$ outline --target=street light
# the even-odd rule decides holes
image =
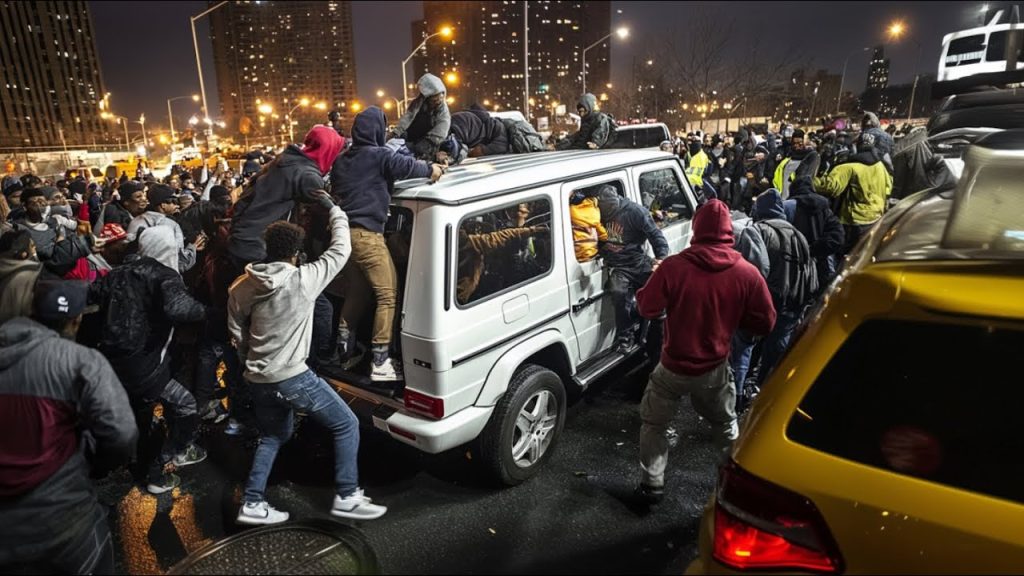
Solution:
[[[429,40],[437,36],[441,36],[445,38],[450,38],[453,33],[453,29],[448,26],[444,26],[437,32],[426,37],[402,62],[402,75],[403,97],[402,101],[403,111],[408,101],[407,89],[408,83],[406,73],[406,67],[408,63],[416,54],[420,50],[425,47]]]
[[[914,42],[918,49],[917,58],[915,62],[915,76],[908,108],[907,122],[911,120],[913,113],[913,106],[920,74],[916,71],[919,70],[921,56],[923,48],[919,41],[909,36],[907,38]],[[899,21],[895,21],[888,29],[890,37],[893,41],[898,41],[906,30],[905,25]]]
[[[458,75],[454,72],[450,72],[445,75],[445,80],[449,85],[458,83]]]
[[[582,53],[582,81],[583,93],[586,93],[586,54],[588,50],[602,43],[613,35],[618,35],[620,39],[624,39],[628,37],[630,31],[625,27],[620,27],[615,31],[608,34],[584,49]]]
[[[294,142],[294,134],[292,117],[292,113],[299,107],[308,107],[310,104],[310,100],[304,97],[300,99],[296,105],[292,107],[286,115],[286,118],[288,122],[289,142]],[[261,110],[262,112],[262,106],[266,106],[261,104]]]
[[[171,102],[181,99],[192,97],[190,98],[195,102],[199,102],[201,97],[197,94],[194,94],[190,96],[182,96],[174,97],[167,99],[168,115],[172,143],[174,142],[175,136],[173,124],[173,117],[172,113]]]
[[[839,87],[839,92],[837,96],[836,112],[837,116],[840,112],[842,92],[844,85],[848,62],[851,57],[859,52],[865,52],[871,49],[868,47],[865,47],[852,51],[845,59]]]
[[[378,89],[376,93],[378,98],[386,98],[388,101],[384,105],[384,110],[390,110],[392,101],[395,103],[396,115],[400,113],[401,106],[401,102],[395,97],[387,96],[386,92],[382,89]]]
[[[228,0],[224,0],[195,16],[191,16],[190,21],[196,59],[202,105],[201,111],[204,116],[208,115],[207,103],[201,65],[201,62],[195,25],[196,21],[223,6],[228,4]],[[207,127],[207,138],[209,139],[212,129]]]
[[[130,143],[128,134],[128,130],[127,126],[128,122],[128,118],[107,112],[101,113],[101,118],[106,119],[117,119],[118,123],[122,124],[124,128],[124,134],[125,138],[126,150],[131,153]]]
[[[270,104],[264,103],[259,105],[257,109],[261,114],[265,115],[269,115],[273,112],[273,108]]]

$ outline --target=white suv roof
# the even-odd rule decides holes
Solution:
[[[571,178],[576,179],[586,175],[644,163],[675,158],[672,154],[658,151],[623,149],[619,150],[582,150],[493,156],[472,159],[451,168],[439,182],[431,184],[428,179],[407,180],[396,183],[395,198],[421,200],[452,205],[458,205],[508,193],[515,190],[530,188]]]

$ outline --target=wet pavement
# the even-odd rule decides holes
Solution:
[[[649,511],[630,498],[638,472],[639,400],[645,375],[634,366],[611,373],[569,408],[567,422],[553,456],[537,476],[517,488],[495,488],[473,462],[466,448],[438,455],[426,455],[390,439],[370,428],[363,428],[359,460],[361,483],[370,497],[390,508],[387,515],[373,522],[347,523],[362,532],[377,557],[381,573],[681,573],[695,555],[698,519],[714,485],[714,466],[709,427],[701,422],[685,399],[675,421],[680,441],[670,456],[665,502]],[[207,461],[178,471],[183,486],[168,494],[153,496],[133,484],[127,471],[118,471],[100,482],[101,501],[109,506],[119,570],[129,574],[161,573],[203,545],[241,531],[234,523],[255,442],[223,434],[224,424],[205,426],[200,441],[210,452]],[[267,489],[268,502],[297,519],[329,519],[333,454],[327,434],[311,424],[300,424],[296,438],[282,449]]]

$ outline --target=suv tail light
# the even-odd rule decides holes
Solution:
[[[406,389],[404,392],[404,404],[407,409],[433,417],[435,419],[440,419],[444,417],[444,403],[443,399],[429,396],[412,390]]]
[[[793,569],[835,573],[842,571],[842,558],[824,519],[814,504],[807,498],[750,474],[730,460],[721,470],[716,498],[713,555],[716,561],[736,570],[759,569]]]

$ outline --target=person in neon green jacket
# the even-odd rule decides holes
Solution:
[[[814,178],[813,184],[816,191],[825,196],[839,199],[838,217],[843,225],[846,238],[840,256],[849,253],[863,234],[882,217],[886,207],[886,201],[892,190],[893,180],[874,145],[874,135],[862,133],[857,145],[858,153],[851,157],[850,161],[836,166],[825,176]]]

